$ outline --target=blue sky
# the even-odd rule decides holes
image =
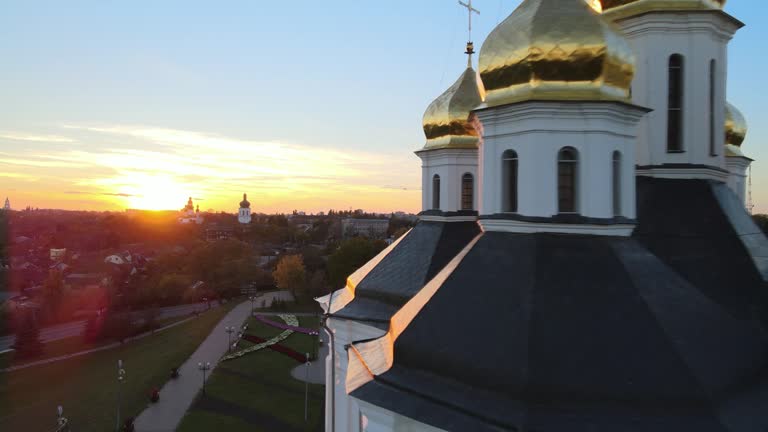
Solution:
[[[412,152],[424,144],[420,120],[427,105],[459,76],[465,65],[466,15],[454,0],[321,1],[63,1],[3,0],[0,27],[0,174],[0,195],[10,195],[14,205],[120,209],[129,206],[181,208],[190,194],[202,200],[201,208],[234,211],[242,192],[248,192],[256,208],[267,211],[361,207],[373,210],[418,210],[420,199],[420,162]],[[768,212],[768,131],[762,74],[768,67],[761,44],[768,39],[768,4],[758,0],[730,0],[725,10],[747,23],[731,44],[729,68],[729,100],[742,110],[751,126],[743,151],[754,158],[755,201],[763,212]],[[478,48],[489,31],[518,5],[519,0],[474,0],[481,14],[475,21],[475,41]],[[154,169],[150,173],[135,168],[142,160]]]

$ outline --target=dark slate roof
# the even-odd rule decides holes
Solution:
[[[484,234],[394,344],[394,367],[352,393],[355,397],[446,430],[498,431],[503,430],[600,432],[629,431],[757,431],[768,426],[768,389],[768,344],[761,329],[749,319],[729,313],[729,303],[712,299],[709,293],[680,276],[636,239],[629,238],[488,232]]]
[[[649,250],[691,283],[705,295],[722,306],[739,319],[752,319],[756,314],[760,288],[763,282],[755,264],[736,231],[721,202],[716,196],[715,190],[723,185],[704,180],[679,180],[638,177],[637,183],[638,223],[633,236]],[[766,240],[760,232],[756,236]],[[741,212],[746,214],[742,207]]]
[[[421,222],[359,283],[355,290],[355,298],[344,308],[335,314],[334,317],[368,321],[383,328],[388,328],[389,319],[473,239],[481,232],[476,222]]]

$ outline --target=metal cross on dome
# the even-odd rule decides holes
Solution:
[[[462,6],[466,8],[467,8],[468,15],[469,33],[469,37],[468,41],[472,41],[471,33],[472,31],[472,13],[480,14],[480,11],[476,9],[472,6],[472,0],[467,0],[467,3],[464,2],[460,0],[457,2]]]

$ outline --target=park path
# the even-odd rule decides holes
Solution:
[[[251,303],[246,301],[238,305],[223,318],[193,354],[179,369],[180,377],[174,380],[169,380],[160,391],[160,401],[149,406],[139,415],[135,422],[136,432],[173,432],[178,425],[195,398],[202,385],[202,373],[198,368],[198,363],[205,363],[210,362],[212,370],[206,372],[206,380],[228,348],[228,336],[225,330],[227,326],[234,326],[238,328],[245,322],[251,312]]]
[[[329,338],[323,337],[324,342],[320,348],[319,350],[317,359],[309,364],[309,368],[308,372],[306,364],[299,365],[292,369],[291,374],[293,378],[303,382],[308,382],[311,384],[325,384],[325,367],[326,359],[329,353],[329,347],[327,342],[325,342]],[[325,337],[325,332],[322,333]]]
[[[160,391],[160,399],[158,403],[149,405],[135,420],[135,431],[140,432],[171,432],[175,430],[194,400],[202,385],[203,378],[202,373],[198,368],[198,363],[211,363],[211,370],[206,372],[205,379],[209,378],[222,356],[228,351],[228,338],[225,330],[227,326],[241,327],[251,313],[251,301],[245,301],[237,306],[224,317],[187,361],[179,369],[180,377],[174,380],[169,380]],[[258,300],[264,300],[264,307],[270,306],[275,299],[281,296],[281,292],[263,293]]]

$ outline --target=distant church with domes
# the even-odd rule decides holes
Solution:
[[[317,300],[325,310],[332,348],[326,363],[326,432],[424,431],[651,432],[756,432],[768,430],[768,242],[746,209],[747,171],[752,161],[742,150],[747,122],[726,98],[728,44],[744,24],[723,10],[724,0],[525,0],[489,34],[479,53],[479,74],[472,66],[473,45],[468,44],[469,66],[452,86],[429,106],[423,118],[426,145],[415,153],[422,159],[422,210],[418,225],[349,277],[345,287]]]
[[[240,203],[240,207],[238,213],[238,222],[241,224],[250,224],[252,220],[251,213],[250,203],[247,198],[247,194],[243,193],[243,199]]]
[[[179,216],[178,221],[182,224],[197,224],[199,225],[203,223],[204,219],[200,212],[199,205],[195,206],[192,197],[189,197],[188,201],[184,208],[179,212]]]

